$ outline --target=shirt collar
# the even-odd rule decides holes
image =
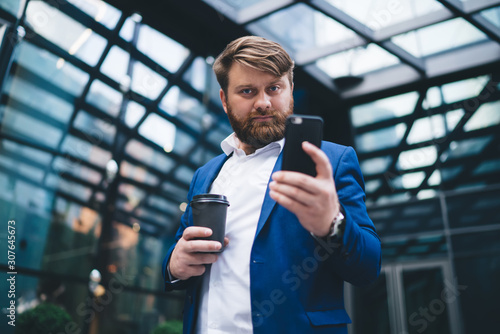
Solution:
[[[238,149],[240,142],[238,138],[236,136],[234,132],[233,132],[221,142],[221,147],[224,153],[228,156],[232,153]],[[284,144],[284,137],[283,139],[273,142],[261,148],[256,150],[254,154],[256,154],[260,152],[276,146],[277,144],[279,147],[280,151],[280,153],[283,148]]]

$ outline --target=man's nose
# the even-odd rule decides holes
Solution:
[[[271,108],[271,97],[267,94],[264,92],[262,92],[258,94],[254,106],[256,110],[266,110]]]

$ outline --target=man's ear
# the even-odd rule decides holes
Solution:
[[[223,108],[226,114],[227,114],[227,102],[225,94],[223,90],[224,89],[220,89],[219,93]]]

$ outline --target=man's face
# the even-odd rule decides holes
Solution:
[[[234,62],[229,73],[229,79],[227,95],[221,90],[220,95],[224,109],[228,116],[231,125],[238,138],[242,143],[255,149],[261,148],[274,141],[284,138],[286,116],[293,114],[293,103],[292,88],[287,76],[277,77],[269,73],[256,70]]]

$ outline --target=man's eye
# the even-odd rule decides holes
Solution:
[[[277,91],[278,91],[279,87],[280,86],[271,86],[269,89],[269,90],[274,92]]]
[[[243,89],[241,92],[244,94],[249,94],[253,91],[250,89]]]

